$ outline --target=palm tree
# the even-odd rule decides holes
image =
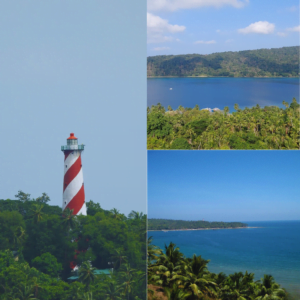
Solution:
[[[122,299],[120,292],[121,288],[114,279],[109,279],[109,280],[105,285],[105,289],[106,295],[105,293],[106,300],[118,300]]]
[[[123,248],[117,248],[119,249],[115,249],[115,253],[112,258],[112,259],[116,261],[114,263],[114,268],[120,268],[123,261],[127,262],[127,258],[124,254],[124,252]]]
[[[145,215],[141,212],[138,212],[133,210],[129,213],[128,217],[131,219],[137,220],[141,220],[143,219]]]
[[[34,297],[33,290],[33,286],[28,286],[24,284],[23,283],[19,289],[18,289],[14,299],[25,300],[38,300],[38,299]]]
[[[256,296],[255,300],[275,300],[286,299],[287,294],[286,293],[283,289],[281,289],[279,284],[275,283],[274,279],[272,275],[264,275],[263,279],[262,277],[261,279],[262,283],[257,284]]]
[[[62,223],[69,233],[70,228],[71,229],[74,229],[76,227],[77,223],[76,215],[73,214],[73,209],[71,210],[68,208],[67,208],[63,211],[62,218],[63,218]]]
[[[151,261],[156,260],[158,259],[158,255],[160,255],[162,253],[161,248],[160,250],[157,246],[153,245],[152,246],[152,242],[153,238],[151,237],[149,237],[148,240],[147,255],[148,259],[148,263],[151,263]]]
[[[129,263],[127,264],[122,265],[122,268],[120,274],[121,277],[124,282],[122,285],[124,288],[124,295],[128,294],[127,295],[128,300],[132,289],[132,284],[135,283],[135,280],[133,280],[134,274],[136,274],[136,270],[131,268]]]
[[[42,210],[44,206],[44,205],[39,204],[35,204],[34,207],[35,208],[30,210],[34,212],[33,213],[32,217],[34,218],[34,222],[37,223],[41,221],[43,217],[44,212],[43,214]]]
[[[122,218],[122,214],[121,214],[118,212],[120,211],[115,208],[113,208],[113,209],[109,211],[112,213],[112,217],[117,220],[121,220]]]
[[[94,273],[94,270],[97,268],[92,267],[89,261],[86,261],[82,263],[79,270],[79,281],[80,281],[85,284],[87,289],[89,289],[91,282],[93,282],[94,281],[96,276]]]
[[[172,284],[174,285],[170,288],[165,288],[164,291],[169,300],[182,300],[186,299],[191,296],[191,293],[188,292],[184,290],[179,288],[176,284]]]
[[[91,292],[86,292],[88,293],[84,293],[82,299],[83,300],[93,300],[93,293]]]

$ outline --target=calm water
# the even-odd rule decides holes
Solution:
[[[193,108],[197,103],[201,108],[218,108],[222,109],[227,105],[232,112],[235,103],[239,104],[240,108],[252,107],[258,104],[263,107],[273,105],[283,107],[282,102],[284,100],[290,103],[294,97],[299,101],[299,78],[151,78],[147,80],[147,103],[149,107],[161,103],[166,109],[169,104],[173,109],[177,109],[179,105]]]
[[[191,231],[178,231],[160,232],[162,231],[149,232],[149,236],[153,236],[153,244],[163,248],[171,242],[175,243],[187,257],[191,257],[194,253],[210,260],[208,268],[211,272],[231,274],[235,272],[246,271],[255,273],[256,279],[260,279],[265,274],[272,274],[275,280],[288,290],[291,294],[300,296],[300,221],[283,221],[277,222],[273,222],[244,222],[251,226],[256,226],[264,228],[251,228],[245,229],[223,230]]]

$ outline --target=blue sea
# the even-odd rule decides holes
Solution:
[[[232,113],[234,105],[236,102],[240,108],[251,107],[256,106],[258,103],[261,107],[275,105],[283,108],[282,103],[284,99],[289,104],[294,96],[299,102],[299,78],[149,78],[147,81],[147,105],[150,107],[160,102],[166,108],[170,105],[173,109],[177,109],[179,105],[193,108],[197,103],[200,108],[218,108],[222,110],[227,105]]]
[[[150,231],[148,235],[153,237],[153,244],[158,246],[164,250],[164,244],[175,243],[186,257],[191,257],[193,254],[200,255],[205,259],[210,259],[208,266],[209,271],[217,273],[222,272],[228,275],[235,272],[246,271],[254,273],[257,280],[263,277],[264,274],[272,274],[275,280],[279,283],[293,295],[300,299],[300,221],[270,221],[266,222],[243,222],[252,227],[261,227],[259,228],[235,229],[195,231],[170,231],[166,232],[158,231]]]

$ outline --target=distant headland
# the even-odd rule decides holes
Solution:
[[[227,229],[250,228],[247,224],[239,222],[219,222],[197,221],[176,220],[166,219],[148,219],[148,231],[160,231],[158,230],[167,231],[172,231],[195,230],[208,230]]]
[[[206,55],[197,54],[175,55],[169,55],[151,56],[147,58],[147,74],[148,78],[155,77],[295,77],[299,76],[299,46],[267,49],[251,50],[235,52],[223,52]]]

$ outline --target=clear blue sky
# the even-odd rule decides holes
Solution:
[[[46,192],[51,198],[51,204],[61,206],[63,182],[63,154],[59,148],[66,143],[66,139],[72,131],[86,147],[82,157],[86,196],[87,201],[92,199],[106,209],[116,208],[126,214],[133,210],[146,212],[146,62],[146,1],[132,0],[130,6],[122,0],[104,1],[55,0],[47,1],[18,1],[0,1],[0,139],[1,143],[0,170],[0,199],[13,198],[19,189],[31,194],[35,198]]]
[[[183,1],[177,0],[148,0],[148,48],[147,52],[148,56],[168,54],[189,54],[193,53],[206,54],[217,52],[230,51],[235,51],[264,48],[276,48],[286,46],[294,46],[299,45],[299,0],[274,0],[270,1],[252,0],[187,0]]]
[[[257,221],[280,220],[300,220],[300,188],[299,181],[300,159],[300,151],[217,151],[211,150],[209,151],[148,151],[148,218],[155,218],[180,219],[187,220],[228,221]]]

